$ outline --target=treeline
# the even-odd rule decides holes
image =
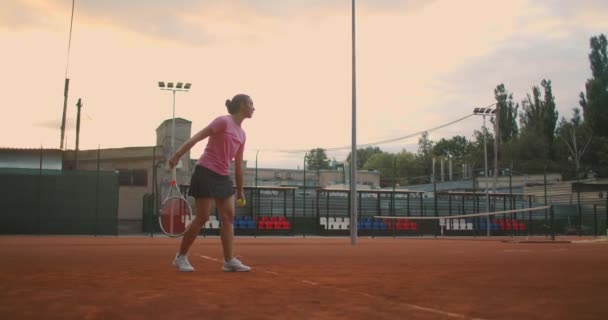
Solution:
[[[369,147],[357,150],[357,169],[380,171],[382,185],[428,183],[432,174],[433,158],[449,159],[452,164],[455,179],[463,177],[463,167],[472,168],[475,175],[484,175],[484,135],[486,140],[489,170],[494,168],[494,151],[497,146],[499,173],[509,172],[532,174],[545,172],[560,172],[565,179],[587,178],[591,176],[608,177],[608,61],[606,36],[602,34],[590,39],[589,59],[592,76],[585,82],[585,92],[579,93],[579,106],[573,106],[571,114],[560,118],[552,91],[551,79],[544,79],[520,100],[516,100],[504,84],[498,84],[494,91],[496,103],[493,107],[495,113],[487,115],[488,125],[480,131],[475,131],[472,140],[460,135],[432,142],[426,132],[419,138],[417,154],[403,150],[397,153],[384,152],[378,147]],[[332,168],[332,161],[328,159],[324,149],[318,148],[308,152],[305,160],[308,170]],[[345,163],[351,163],[349,154]]]

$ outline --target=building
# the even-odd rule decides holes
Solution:
[[[119,185],[118,227],[120,233],[137,233],[143,230],[143,199],[146,194],[158,193],[162,200],[170,185],[171,176],[167,166],[167,160],[179,146],[192,136],[191,121],[176,117],[175,122],[171,119],[163,121],[156,130],[156,146],[146,146],[73,151],[75,150],[39,149],[0,149],[0,167],[61,170],[113,171],[118,173]],[[280,186],[303,187],[305,182],[307,188],[337,187],[338,188],[349,189],[343,170],[319,170],[309,171],[290,169],[252,168],[244,161],[244,186]],[[177,173],[178,184],[187,185],[196,165],[198,154],[193,160],[189,152],[183,156],[178,166]],[[358,184],[367,189],[379,188],[379,172],[360,171],[358,175]],[[175,124],[175,137],[172,139],[173,123]],[[231,175],[234,176],[234,167],[231,165]]]

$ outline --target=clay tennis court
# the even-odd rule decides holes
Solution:
[[[221,273],[221,247],[218,237],[199,238],[190,252],[190,260],[197,270],[193,273],[179,273],[170,265],[179,240],[161,237],[27,237],[2,236],[0,242],[0,319],[371,319],[605,319],[608,312],[608,242],[575,237],[576,243],[508,243],[496,240],[470,239],[445,240],[441,239],[361,238],[356,246],[351,246],[349,238],[291,238],[237,238],[236,247],[244,262],[255,268],[251,273]]]

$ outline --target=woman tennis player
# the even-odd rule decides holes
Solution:
[[[240,260],[233,256],[233,224],[235,212],[234,203],[234,185],[229,176],[230,163],[233,158],[235,162],[236,196],[239,201],[244,201],[243,180],[243,152],[246,139],[246,135],[240,124],[246,119],[251,118],[255,109],[251,98],[244,94],[238,94],[231,100],[227,100],[225,104],[229,114],[217,117],[212,122],[181,145],[168,161],[171,169],[176,166],[181,157],[200,141],[209,138],[205,149],[198,161],[190,181],[189,195],[195,198],[196,215],[182,239],[180,248],[172,264],[183,272],[190,272],[195,271],[187,257],[187,253],[203,226],[209,218],[213,201],[220,214],[221,225],[220,232],[224,258],[223,271],[232,272],[240,272],[251,271],[250,267],[243,264]]]

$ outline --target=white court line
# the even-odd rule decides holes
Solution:
[[[273,271],[268,271],[264,270],[263,272],[274,275],[278,275],[278,273]]]
[[[399,302],[395,302],[399,304],[415,310],[422,311],[449,317],[454,318],[462,319],[481,320],[486,320],[481,318],[472,318],[465,315],[441,310],[407,303]],[[384,299],[380,296],[374,295],[368,293],[362,292],[358,292],[338,287],[327,286],[320,284],[316,282],[305,280],[294,280],[297,282],[304,283],[310,285],[319,286],[328,288],[349,293],[361,295],[369,298]],[[277,272],[259,269],[255,268],[255,270],[270,274],[277,276],[280,276],[281,274]],[[218,262],[222,262],[221,260],[199,254],[198,256],[205,259]]]
[[[213,261],[220,262],[224,263],[223,262],[222,260],[221,262],[221,260],[206,256],[202,255],[198,255],[199,257]]]

